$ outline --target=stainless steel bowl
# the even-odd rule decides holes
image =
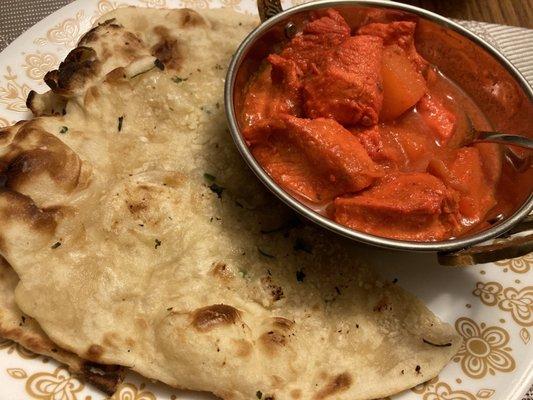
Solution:
[[[512,239],[505,243],[494,246],[473,246],[501,236],[510,231],[515,232],[530,229],[531,221],[524,222],[533,209],[533,193],[525,194],[523,203],[512,215],[486,230],[467,236],[444,241],[428,242],[403,241],[376,236],[351,229],[315,212],[284,191],[263,169],[253,156],[241,133],[236,116],[248,78],[257,68],[259,64],[272,50],[275,45],[286,39],[289,32],[302,25],[311,11],[331,7],[339,11],[354,28],[371,12],[387,10],[392,18],[400,12],[404,18],[416,19],[418,23],[416,36],[417,48],[421,54],[453,80],[475,100],[485,113],[496,130],[519,133],[530,137],[533,133],[533,90],[521,74],[499,51],[476,35],[450,20],[434,13],[412,6],[387,1],[323,0],[301,5],[282,12],[277,0],[263,0],[259,3],[260,15],[264,21],[244,39],[230,63],[225,85],[225,108],[231,133],[237,147],[249,166],[263,183],[284,202],[306,218],[334,232],[357,241],[386,248],[411,251],[441,252],[441,262],[451,264],[469,264],[519,256],[533,251],[533,235]]]

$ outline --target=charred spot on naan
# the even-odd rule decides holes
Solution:
[[[2,229],[0,233],[0,253],[8,257],[15,253],[17,247],[22,247],[26,249],[33,249],[47,244],[52,238],[57,226],[56,217],[55,212],[41,209],[28,197],[16,192],[4,188],[0,188],[0,219],[2,222]]]
[[[349,389],[353,382],[351,375],[345,372],[338,375],[334,377],[314,396],[313,400],[320,400],[328,398],[336,395]]]
[[[261,278],[260,281],[263,289],[269,296],[271,301],[274,302],[281,300],[284,296],[283,288],[275,283],[273,283],[272,276],[268,275]]]
[[[41,209],[35,205],[32,199],[19,193],[4,189],[0,189],[0,204],[4,203],[0,209],[0,214],[4,221],[20,219],[30,224],[32,228],[48,232],[50,232],[54,230],[56,226],[54,215],[56,210],[51,211],[46,209]]]
[[[288,341],[288,335],[282,332],[274,330],[270,330],[262,334],[259,338],[259,342],[263,351],[270,356],[274,356],[287,345]]]
[[[192,325],[198,332],[206,332],[220,326],[236,324],[235,323],[241,319],[241,312],[235,308],[231,306],[223,304],[216,304],[208,306],[195,310],[192,314]]]
[[[48,207],[59,204],[79,186],[85,184],[88,177],[87,170],[82,171],[82,162],[76,153],[63,142],[40,126],[38,120],[22,124],[7,146],[0,150],[0,173],[4,188],[28,196],[40,207]]]
[[[126,232],[136,232],[137,237],[143,237],[150,240],[150,246],[153,246],[154,238],[165,234],[170,231],[177,232],[174,222],[183,220],[190,203],[185,193],[189,181],[178,171],[149,170],[126,177],[114,186],[105,200],[106,206],[106,211],[103,224],[105,229],[120,235]],[[164,252],[159,255],[172,257],[172,253]]]
[[[43,174],[47,174],[55,184],[55,186],[61,187],[66,190],[72,190],[78,185],[81,168],[81,162],[75,153],[71,152],[69,148],[63,149],[59,149],[63,152],[54,152],[54,145],[61,143],[58,139],[56,143],[51,134],[47,141],[52,146],[47,148],[47,144],[42,144],[40,148],[27,149],[16,153],[8,163],[3,173],[6,177],[5,187],[22,192],[25,184],[36,179]],[[36,185],[33,182],[31,186]]]
[[[81,46],[76,48],[69,53],[64,61],[60,64],[58,69],[48,72],[44,78],[45,83],[56,93],[63,95],[73,95],[78,90],[82,88],[101,71],[101,63],[98,59],[96,51],[89,47]]]
[[[62,183],[67,181],[64,176],[63,160],[55,156],[55,154],[47,150],[40,148],[36,148],[23,151],[17,154],[10,162],[4,173],[7,177],[6,186],[15,190],[29,180],[34,179],[36,175],[48,172],[53,180],[58,183]],[[79,174],[79,165],[74,171],[77,177]]]
[[[18,131],[21,126],[25,123],[25,121],[21,121],[16,124],[12,126],[7,127],[0,129],[0,153],[1,155],[3,151],[2,148],[6,147],[12,142],[14,137]],[[0,159],[0,168],[2,164]]]
[[[234,274],[225,262],[219,261],[212,264],[211,273],[214,276],[220,279],[221,281],[226,282],[230,281],[235,276]]]
[[[374,312],[379,312],[392,311],[392,300],[388,298],[389,297],[385,294],[380,297],[380,298],[376,304],[373,309]]]
[[[96,344],[91,344],[93,345],[90,345],[85,354],[86,358],[92,361],[98,361],[102,356],[104,352],[104,348],[100,345]]]
[[[160,225],[161,221],[164,217],[159,213],[161,204],[159,202],[168,197],[171,202],[169,190],[164,186],[139,184],[125,193],[128,195],[124,200],[129,213],[131,214],[131,217],[141,221],[145,224],[156,226]]]
[[[289,330],[293,328],[295,324],[295,321],[282,317],[275,317],[271,320],[273,320],[273,326],[282,330]]]
[[[301,398],[302,396],[302,391],[299,389],[292,389],[290,393],[291,398],[297,400]]]
[[[153,30],[159,39],[157,43],[153,45],[151,49],[152,55],[162,62],[167,69],[179,70],[183,61],[183,54],[178,40],[175,36],[171,34],[168,28],[164,26],[156,26]]]
[[[57,69],[46,73],[44,80],[53,92],[62,96],[69,97],[79,94],[91,83],[96,83],[99,79],[118,67],[125,67],[132,62],[149,56],[148,48],[139,37],[111,19],[99,24],[82,37],[77,47],[71,51]],[[58,99],[50,98],[40,98],[33,93],[27,99],[30,109],[40,110],[49,107],[43,106],[52,101],[58,103]]]
[[[124,379],[126,371],[123,366],[98,364],[88,361],[83,362],[79,371],[72,371],[82,376],[84,380],[92,384],[110,396],[116,392],[118,386]]]
[[[135,59],[146,55],[147,47],[141,38],[134,33],[126,29],[114,19],[110,19],[103,22],[92,29],[80,39],[78,46],[87,46],[95,49],[100,60],[104,62],[111,58],[124,59],[127,63]]]
[[[264,331],[259,337],[259,342],[263,351],[270,356],[274,356],[288,344],[290,339],[294,334],[295,321],[284,317],[277,316],[266,319],[263,323],[262,328]]]
[[[127,77],[128,77],[126,69],[123,67],[118,67],[108,73],[105,77],[105,82],[114,85],[122,84],[126,84],[128,82]]]
[[[233,339],[232,342],[235,348],[234,352],[236,357],[243,358],[249,357],[252,353],[253,352],[253,348],[252,343],[244,339]]]
[[[207,20],[201,15],[197,12],[191,9],[185,8],[178,11],[181,19],[180,26],[184,28],[193,27],[204,26],[208,26]]]
[[[51,91],[41,94],[31,90],[26,100],[26,105],[28,109],[30,109],[34,116],[53,115],[66,115],[66,109],[67,99],[64,97]]]

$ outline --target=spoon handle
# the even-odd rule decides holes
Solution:
[[[277,14],[283,11],[280,0],[257,0],[257,6],[261,22],[263,22]]]
[[[516,135],[508,134],[504,134],[496,132],[487,132],[481,131],[476,133],[476,138],[473,142],[489,142],[502,144],[507,145],[512,145],[521,147],[529,149],[533,149],[533,140],[527,137]]]

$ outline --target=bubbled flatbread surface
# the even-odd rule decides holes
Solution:
[[[0,141],[5,187],[0,193],[0,251],[20,276],[15,298],[22,311],[36,319],[49,337],[63,348],[95,362],[119,364],[176,387],[212,392],[225,399],[341,399],[369,399],[391,395],[434,377],[456,352],[461,341],[452,327],[439,321],[422,303],[396,285],[381,280],[357,262],[358,255],[348,243],[317,228],[297,223],[285,208],[270,196],[248,170],[231,142],[224,118],[222,98],[225,69],[238,44],[255,23],[254,19],[227,10],[205,11],[185,33],[160,16],[184,11],[153,11],[144,29],[133,24],[147,10],[131,9],[114,11],[116,22],[148,43],[152,34],[142,34],[156,23],[163,25],[177,38],[180,54],[187,55],[176,64],[149,70],[135,76],[127,68],[115,70],[74,87],[65,106],[65,115],[38,118],[3,131]]]
[[[34,319],[23,314],[15,302],[15,289],[19,280],[17,275],[5,260],[0,257],[0,337],[12,340],[32,352],[52,358],[67,366],[72,373],[91,383],[106,393],[111,395],[115,392],[118,385],[122,382],[124,375],[124,368],[117,366],[96,364],[83,359],[72,353],[62,349],[50,340]]]

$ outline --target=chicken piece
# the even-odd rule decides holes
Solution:
[[[376,125],[369,128],[351,128],[350,132],[356,136],[363,146],[372,160],[383,165],[387,165],[390,167],[394,167],[404,160],[400,151],[391,146],[382,139],[384,139],[381,134],[379,126]]]
[[[322,169],[329,177],[330,181],[343,188],[343,192],[357,192],[371,185],[375,178],[383,175],[379,166],[373,162],[362,145],[356,137],[334,120],[321,118],[310,120],[287,116],[283,118],[285,125],[285,131],[281,133],[286,136],[293,145],[305,154],[314,165],[316,169]]]
[[[312,20],[308,24],[304,26],[302,33],[295,36],[279,55],[282,57],[294,61],[300,70],[305,74],[307,73],[323,60],[326,52],[338,45],[350,36],[351,29],[341,15],[336,10],[328,9],[322,15],[316,14]]]
[[[303,74],[301,70],[293,60],[284,58],[276,54],[270,54],[267,58],[272,67],[271,74],[272,83],[279,85],[292,92],[296,92],[302,87],[301,79]]]
[[[381,60],[383,47],[381,39],[370,36],[355,36],[347,39],[330,53],[326,53],[323,61],[317,68],[316,72],[311,74],[304,82],[303,94],[305,111],[309,117],[314,118],[322,117],[334,119],[342,124],[349,125],[359,124],[369,126],[377,124],[382,103]]]
[[[335,197],[338,193],[327,177],[319,171],[316,170],[312,162],[298,149],[294,148],[290,142],[285,138],[281,136],[270,137],[268,143],[261,143],[253,146],[252,150],[252,154],[263,168],[283,189],[308,201],[316,204],[325,203]]]
[[[437,98],[427,93],[418,101],[416,108],[418,112],[425,122],[435,133],[440,144],[446,144],[450,138],[454,135],[456,127],[456,116],[445,107]]]
[[[473,147],[465,147],[458,150],[454,159],[448,162],[444,161],[435,160],[431,162],[427,171],[438,177],[449,187],[455,190],[459,193],[459,212],[462,220],[462,224],[468,227],[481,221],[490,209],[496,205],[495,195],[495,183],[490,184],[489,179],[484,173],[481,157],[478,149]]]
[[[336,10],[328,9],[321,15],[316,15],[304,28],[302,33],[293,38],[280,54],[270,54],[267,59],[269,63],[250,83],[245,96],[240,122],[244,137],[251,144],[264,140],[271,130],[272,119],[281,114],[300,115],[302,77],[311,69],[316,69],[316,63],[323,59],[324,53],[340,43],[350,35],[350,29],[340,14]]]
[[[292,67],[296,68],[294,63],[288,61],[285,65],[279,67],[284,69],[287,73],[280,76],[273,74],[273,67],[268,66],[256,76],[250,84],[245,96],[240,121],[243,135],[249,145],[265,140],[272,128],[273,118],[281,114],[288,114],[297,115],[300,113],[299,108],[299,89],[296,80],[295,72],[290,72],[292,63]],[[273,80],[272,75],[277,79]]]
[[[454,221],[453,211],[455,210],[454,195],[438,178],[426,173],[397,173],[388,175],[370,189],[357,196],[336,198],[334,202],[333,217],[335,221],[354,229],[380,236],[404,240],[425,241],[438,240],[448,237],[453,231],[457,225]]]
[[[382,176],[383,172],[379,166],[372,161],[358,139],[334,120],[318,118],[314,120],[302,119],[290,116],[282,116],[273,130],[268,144],[253,147],[253,153],[258,161],[275,180],[285,188],[298,193],[310,201],[318,203],[329,200],[341,194],[357,192],[371,185],[376,178]]]
[[[384,153],[384,146],[383,141],[379,133],[379,129],[377,125],[369,128],[359,129],[351,129],[350,131],[356,136],[363,146],[372,160],[377,161],[381,161],[387,158]]]
[[[388,23],[371,23],[360,28],[357,33],[361,35],[370,35],[379,37],[383,40],[384,46],[396,45],[402,49],[408,58],[416,68],[418,72],[422,72],[426,70],[428,63],[425,59],[418,54],[415,45],[414,35],[416,27],[416,23],[411,21],[396,21]]]

